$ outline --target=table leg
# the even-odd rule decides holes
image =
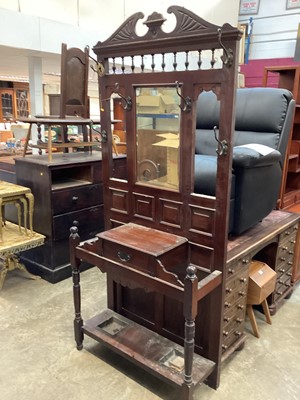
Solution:
[[[266,322],[269,324],[272,324],[271,316],[270,313],[267,301],[265,298],[261,304],[266,318]]]
[[[31,193],[26,193],[25,196],[28,201],[29,209],[29,228],[32,235],[33,233],[33,220],[34,202],[34,195]]]
[[[17,207],[18,221],[19,232],[21,235],[21,207],[18,201],[15,202],[16,209]]]
[[[28,278],[36,280],[41,278],[41,277],[30,273],[25,266],[25,265],[19,262],[19,258],[14,254],[8,254],[3,257],[0,258],[0,290],[2,289],[4,281],[8,271],[13,271],[11,270],[17,269],[21,270]]]
[[[0,290],[2,289],[5,278],[8,271],[8,270],[4,265],[0,265]]]
[[[0,198],[0,242],[4,241],[3,240],[3,226],[2,211],[2,198]]]
[[[20,198],[21,203],[22,201],[23,206],[23,210],[24,224],[25,233],[27,236],[27,218],[28,210],[27,203],[27,199],[23,198]]]
[[[30,124],[27,134],[24,146],[23,155],[23,157],[25,157],[28,146],[29,141],[31,137],[31,134],[32,124]]]
[[[255,337],[259,338],[259,333],[257,324],[254,313],[252,305],[247,305],[247,313],[249,317],[253,331]]]

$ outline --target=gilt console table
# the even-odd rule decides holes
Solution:
[[[27,277],[34,279],[40,278],[28,272],[24,264],[20,263],[18,255],[20,252],[28,250],[34,248],[43,244],[46,237],[38,233],[32,231],[30,235],[20,234],[19,229],[17,225],[7,221],[3,229],[3,240],[0,244],[0,290],[1,290],[6,276],[8,272],[13,270],[18,269],[25,273]]]
[[[34,200],[34,197],[31,192],[30,188],[10,183],[4,181],[0,181],[0,242],[4,241],[3,240],[3,225],[5,225],[5,205],[10,203],[15,204],[18,214],[18,218],[19,232],[21,235],[21,221],[22,211],[20,203],[23,205],[23,210],[24,226],[25,234],[27,234],[27,215],[29,212],[29,219],[30,235],[33,231],[33,226],[32,222],[33,218]]]

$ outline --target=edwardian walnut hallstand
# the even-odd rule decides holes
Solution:
[[[161,14],[154,13],[144,22],[148,29],[145,35],[137,36],[137,22],[145,16],[141,13],[134,14],[107,40],[94,46],[98,62],[100,96],[103,100],[118,96],[123,105],[127,139],[127,172],[123,179],[116,178],[113,167],[110,101],[102,102],[101,121],[102,136],[108,140],[103,143],[103,182],[106,231],[81,244],[77,227],[72,227],[70,242],[74,289],[75,319],[74,324],[77,349],[82,348],[84,334],[92,337],[157,376],[181,389],[183,399],[191,399],[195,386],[204,381],[216,389],[219,383],[222,349],[222,328],[225,267],[226,263],[233,125],[240,31],[227,24],[222,27],[211,24],[184,8],[173,6],[167,10],[176,16],[176,25],[173,31],[167,33],[161,28],[165,20]],[[218,159],[216,197],[194,194],[194,153],[196,110],[196,101],[200,93],[212,89],[220,101],[220,119],[216,144]],[[80,284],[80,263],[82,259],[96,265],[107,274],[108,308],[90,321],[84,322],[81,315]]]

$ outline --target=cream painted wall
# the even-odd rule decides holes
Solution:
[[[300,8],[286,10],[286,0],[260,0],[259,10],[258,14],[246,16],[239,16],[240,23],[249,23],[249,17],[253,18],[252,32],[249,59],[268,59],[277,58],[294,57],[298,26],[300,22]]]
[[[238,16],[239,0],[199,0],[191,2],[172,0],[45,0],[0,0],[0,45],[16,48],[38,51],[42,56],[42,52],[61,54],[61,42],[66,43],[68,47],[76,47],[83,48],[88,45],[92,48],[99,41],[103,41],[113,34],[118,27],[129,17],[136,12],[143,12],[145,18],[138,23],[138,34],[142,35],[145,29],[142,22],[154,11],[162,13],[167,20],[164,26],[165,31],[171,31],[175,25],[175,17],[167,13],[167,9],[171,5],[185,6],[196,14],[212,23],[219,25],[227,23],[237,26]],[[94,82],[89,85],[89,93],[91,104],[91,115],[99,114],[97,83],[97,76],[91,72]],[[44,112],[48,113],[48,87],[44,85]],[[59,85],[51,88],[51,93],[59,92]]]
[[[86,45],[93,47],[98,40],[102,41],[106,39],[131,15],[136,12],[142,11],[146,17],[154,11],[160,12],[174,24],[174,20],[167,12],[167,8],[171,5],[186,6],[186,1],[166,0],[142,0],[136,1],[128,0],[8,0],[0,0],[0,45],[50,52],[59,54],[61,50],[61,41],[67,43],[69,47],[73,46],[82,48]],[[239,0],[197,0],[188,4],[188,8],[205,19],[218,25],[228,22],[237,26]],[[172,27],[169,22],[165,25],[165,30],[171,30]],[[144,27],[141,21],[140,26]]]

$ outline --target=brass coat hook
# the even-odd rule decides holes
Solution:
[[[124,104],[122,106],[124,110],[130,111],[132,108],[132,100],[130,96],[127,97],[127,98],[123,96],[120,92],[119,85],[120,84],[116,82],[115,84],[115,88],[113,92],[114,93],[118,95],[123,100]]]
[[[176,91],[178,95],[182,100],[183,101],[183,105],[180,104],[179,106],[182,111],[185,112],[190,112],[192,107],[192,101],[190,97],[188,96],[184,98],[179,91],[180,85],[178,81],[176,81]]]

